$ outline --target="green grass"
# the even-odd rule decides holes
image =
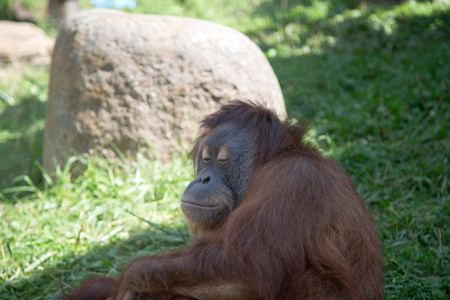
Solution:
[[[186,158],[173,159],[171,163],[152,162],[138,154],[136,165],[132,167],[120,161],[113,164],[99,157],[86,158],[73,158],[64,169],[60,169],[53,179],[45,173],[47,187],[37,188],[32,181],[25,177],[29,185],[10,188],[4,192],[0,215],[4,225],[1,231],[0,245],[2,253],[1,285],[0,296],[6,295],[4,299],[41,299],[56,298],[59,294],[59,282],[61,278],[65,289],[73,289],[72,283],[88,276],[107,274],[111,276],[118,276],[118,268],[133,256],[182,247],[188,240],[187,230],[179,210],[178,198],[191,177],[191,169],[186,163]],[[88,166],[83,176],[73,180],[68,171],[74,162]],[[15,199],[15,193],[28,193],[20,199]]]
[[[42,177],[40,170],[36,167],[35,162],[41,160],[42,153],[43,131],[45,119],[45,103],[47,98],[48,80],[48,68],[40,68],[15,65],[4,72],[0,82],[0,191],[4,188],[9,187],[17,176],[26,175],[35,182],[40,182]]]
[[[351,1],[264,1],[243,1],[170,0],[166,1],[140,1],[136,12],[160,13],[191,16],[215,21],[234,27],[248,35],[265,51],[280,81],[290,116],[309,121],[318,144],[348,171],[375,218],[384,244],[386,299],[448,299],[450,295],[450,199],[449,195],[450,117],[450,6],[447,0],[424,2],[408,2],[396,5],[378,3],[357,5]],[[182,247],[187,241],[187,229],[178,208],[178,198],[192,175],[192,169],[185,156],[176,158],[167,164],[145,160],[145,150],[139,155],[137,164],[131,165],[123,161],[112,163],[97,157],[76,159],[88,168],[81,178],[71,178],[67,172],[68,165],[52,179],[40,169],[42,137],[49,70],[18,65],[11,76],[1,75],[0,86],[0,299],[53,299],[59,296],[60,280],[64,289],[70,289],[83,278],[103,274],[115,276],[131,257]],[[49,185],[41,184],[46,175]]]

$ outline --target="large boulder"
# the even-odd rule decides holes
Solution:
[[[235,99],[250,100],[263,103],[277,111],[280,116],[286,116],[285,106],[278,81],[269,63],[258,47],[244,35],[233,29],[206,21],[179,17],[132,14],[110,10],[98,9],[79,13],[60,28],[52,58],[49,93],[46,116],[43,156],[44,167],[49,171],[54,170],[53,158],[62,166],[73,153],[88,153],[97,152],[109,157],[116,157],[115,146],[126,156],[134,156],[140,147],[150,146],[165,160],[182,147],[188,149],[195,137],[199,119],[217,109],[219,105]]]

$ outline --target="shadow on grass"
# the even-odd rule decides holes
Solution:
[[[377,20],[369,13],[338,24],[325,24],[321,21],[310,24],[308,31],[301,40],[306,42],[316,39],[321,51],[315,52],[314,45],[310,47],[311,52],[299,56],[275,57],[269,59],[280,81],[288,110],[291,116],[307,119],[314,123],[327,123],[327,130],[343,132],[345,139],[356,136],[377,135],[388,139],[390,134],[388,127],[414,131],[420,128],[420,124],[433,108],[441,110],[449,91],[450,57],[450,10],[427,16],[403,17],[392,20],[391,29],[384,29],[377,26],[385,20]],[[326,37],[333,37],[332,45],[328,43]],[[337,124],[331,124],[326,120],[334,120]],[[445,132],[439,131],[441,139]],[[381,115],[380,109],[386,109]],[[339,119],[346,120],[339,123]]]
[[[40,162],[42,155],[43,134],[45,114],[45,103],[36,97],[32,96],[21,98],[19,103],[9,106],[0,112],[0,178],[0,191],[4,188],[12,186],[13,179],[21,175],[26,175],[31,178],[34,183],[39,184],[42,180],[42,176],[40,171],[35,164],[36,161]],[[23,181],[14,183],[16,185],[23,184]]]

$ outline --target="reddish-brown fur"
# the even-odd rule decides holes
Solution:
[[[240,204],[216,230],[203,232],[188,248],[169,254],[139,258],[128,265],[117,283],[117,290],[107,296],[122,299],[137,299],[139,293],[143,299],[356,299],[383,299],[381,243],[373,220],[348,175],[334,162],[325,158],[315,149],[303,141],[305,127],[280,121],[273,113],[258,106],[237,102],[224,107],[217,113],[206,118],[203,123],[204,134],[200,138],[193,150],[194,158],[201,140],[217,127],[232,122],[258,136],[258,152],[248,189]],[[101,286],[102,278],[95,281],[89,281],[76,290],[68,299],[106,299],[91,284]],[[105,278],[105,288],[115,282]],[[137,295],[126,290],[138,291]]]

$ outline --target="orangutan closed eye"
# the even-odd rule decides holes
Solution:
[[[87,280],[66,299],[197,299],[201,300],[242,299],[383,299],[382,275],[383,261],[380,252],[381,243],[373,220],[348,175],[334,162],[325,158],[315,149],[303,141],[306,128],[279,120],[274,113],[260,106],[241,102],[233,102],[203,120],[201,128],[202,133],[192,152],[196,176],[183,193],[181,200],[181,207],[191,231],[196,237],[190,246],[172,253],[138,258],[126,267],[119,279],[99,278]]]

